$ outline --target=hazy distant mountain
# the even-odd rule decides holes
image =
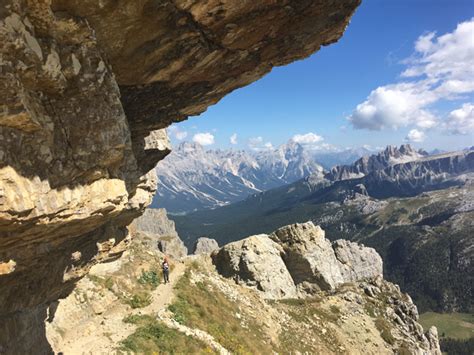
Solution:
[[[342,238],[360,242],[375,248],[384,258],[384,273],[390,281],[398,283],[404,291],[409,291],[423,311],[431,310],[444,311],[471,311],[474,291],[473,280],[474,240],[471,235],[474,225],[474,151],[467,150],[436,155],[425,155],[407,145],[399,148],[389,147],[379,154],[364,158],[350,165],[338,167],[324,175],[314,174],[293,183],[253,195],[242,201],[212,210],[198,211],[185,216],[173,216],[178,232],[187,245],[192,245],[197,237],[205,235],[215,239],[221,244],[241,239],[245,236],[269,232],[284,225],[310,220],[322,226],[333,239]]]
[[[165,207],[170,213],[178,213],[220,206],[245,199],[248,195],[264,191],[296,181],[312,174],[323,175],[323,168],[314,159],[311,153],[298,143],[290,141],[276,149],[258,152],[253,152],[229,150],[206,150],[198,144],[186,142],[181,144],[165,159],[160,162],[157,167],[158,177],[158,190],[152,207]]]
[[[392,197],[410,197],[423,192],[455,186],[463,186],[474,177],[474,151],[453,152],[435,156],[423,156],[414,160],[408,159],[414,155],[412,147],[407,146],[401,148],[389,147],[383,152],[362,161],[379,162],[369,165],[372,169],[364,170],[364,174],[353,178],[346,178],[347,174],[338,172],[362,171],[361,162],[357,161],[351,166],[339,167],[324,175],[314,174],[293,183],[253,195],[242,201],[212,210],[200,211],[175,219],[179,235],[190,243],[199,234],[209,235],[223,243],[238,239],[242,236],[267,232],[283,225],[295,222],[295,218],[307,218],[322,204],[340,204],[356,196],[364,196],[369,198],[384,199]],[[408,160],[399,164],[394,162]]]
[[[351,164],[358,159],[364,156],[368,156],[377,152],[377,150],[369,147],[358,147],[354,148],[349,148],[340,150],[324,151],[317,151],[313,153],[313,158],[327,170],[339,165],[346,165]]]

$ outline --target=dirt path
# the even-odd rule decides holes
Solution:
[[[63,334],[61,344],[55,347],[57,351],[61,351],[66,355],[89,354],[113,354],[118,344],[128,336],[134,332],[136,326],[132,324],[124,323],[123,318],[131,314],[142,314],[155,315],[159,312],[163,312],[172,301],[174,296],[173,289],[176,283],[184,273],[185,269],[185,263],[176,263],[174,268],[170,274],[170,283],[166,284],[160,284],[152,293],[152,300],[151,304],[143,308],[133,309],[117,301],[107,307],[106,311],[102,314],[91,318]]]

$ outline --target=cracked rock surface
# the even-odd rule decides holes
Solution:
[[[153,167],[171,151],[165,129],[170,124],[200,113],[231,91],[255,81],[275,67],[305,57],[340,38],[360,0],[275,1],[116,0],[2,0],[0,8],[0,353],[29,353],[34,345],[35,353],[47,353],[51,351],[44,335],[44,320],[55,315],[49,304],[71,293],[75,283],[95,263],[119,257],[127,244],[127,225],[141,214],[150,201],[156,187]]]

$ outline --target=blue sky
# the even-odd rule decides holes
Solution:
[[[318,149],[368,145],[375,147],[410,142],[416,146],[425,148],[458,149],[474,144],[474,75],[473,71],[474,63],[474,0],[365,0],[356,12],[343,37],[335,44],[325,47],[307,59],[277,68],[257,82],[233,92],[199,116],[173,126],[169,132],[174,145],[183,140],[194,140],[212,148],[242,148],[265,149],[264,144],[276,146],[297,135],[294,139]],[[450,72],[450,66],[461,68]],[[236,138],[231,145],[231,135]]]

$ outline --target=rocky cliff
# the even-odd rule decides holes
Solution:
[[[334,181],[358,178],[363,177],[373,171],[380,170],[392,165],[408,162],[422,158],[426,153],[414,150],[409,144],[401,145],[400,148],[393,146],[387,146],[385,150],[376,154],[365,156],[359,159],[351,165],[343,165],[334,167],[324,176],[329,180]]]
[[[181,239],[179,237],[175,229],[175,225],[173,221],[168,219],[166,209],[156,209],[148,208],[140,217],[134,220],[129,229],[137,233],[145,234],[144,235],[145,244],[152,249],[158,250],[166,255],[178,260],[186,256],[188,251]]]
[[[360,0],[281,2],[192,1],[68,0],[3,0],[0,9],[0,324],[0,346],[3,352],[27,353],[34,344],[37,353],[50,353],[42,325],[52,301],[67,295],[92,264],[119,256],[126,244],[127,226],[150,203],[155,187],[153,168],[170,150],[164,128],[171,123],[202,112],[229,92],[254,81],[270,71],[272,67],[303,58],[340,38]]]
[[[391,347],[390,351],[394,353],[426,354],[440,354],[436,329],[430,329],[425,335],[418,321],[418,312],[410,297],[401,293],[399,287],[382,279],[382,259],[374,249],[344,240],[339,240],[332,243],[326,239],[322,229],[310,222],[285,226],[268,235],[258,235],[225,245],[211,255],[215,268],[222,276],[234,279],[237,283],[257,290],[263,298],[273,300],[287,300],[288,304],[297,304],[296,297],[303,300],[299,303],[307,306],[316,299],[324,302],[334,302],[330,308],[336,314],[340,313],[355,323],[362,320],[366,312],[377,319],[375,323],[383,338]],[[298,336],[295,342],[315,346],[315,338],[311,338],[305,329],[304,335]],[[314,320],[307,308],[301,321],[307,326]],[[372,353],[385,353],[385,349],[372,350],[368,344],[367,352]],[[345,343],[356,344],[351,337],[345,335]],[[365,310],[354,311],[358,306],[363,304]],[[374,338],[369,338],[365,343],[371,343]],[[340,328],[343,332],[345,327],[340,323]],[[353,353],[359,353],[356,345]],[[322,353],[333,353],[332,349]],[[381,306],[384,311],[375,310]],[[298,328],[306,328],[299,323]],[[344,312],[339,308],[343,304]],[[333,300],[330,295],[337,295]],[[325,309],[321,304],[318,309]],[[326,327],[331,322],[326,320]],[[344,304],[341,299],[350,304]]]

